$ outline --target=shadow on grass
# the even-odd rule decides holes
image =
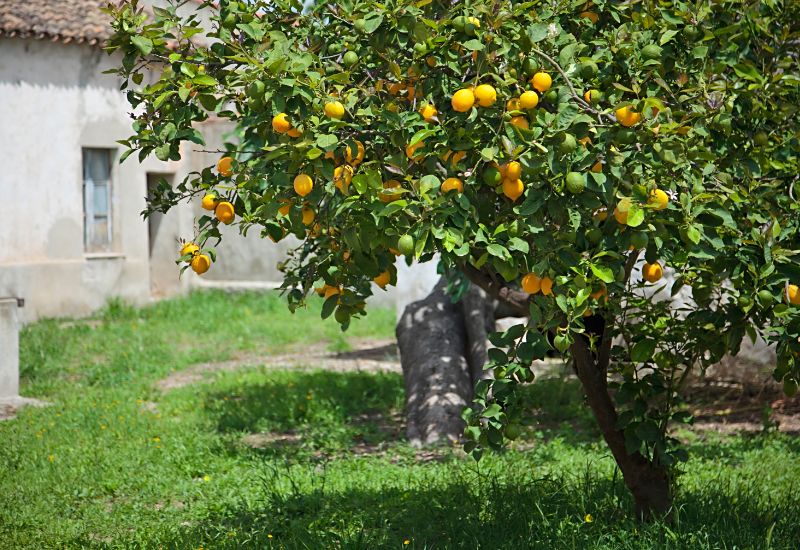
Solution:
[[[540,377],[532,384],[521,386],[518,393],[523,414],[522,422],[538,432],[543,439],[561,438],[572,444],[589,443],[598,441],[601,435],[592,414],[584,402],[584,392],[578,380],[573,378],[549,377]]]
[[[307,450],[340,450],[356,443],[377,444],[387,440],[397,440],[402,430],[399,417],[403,404],[403,389],[401,376],[390,373],[272,370],[255,381],[244,380],[207,393],[205,410],[221,433],[272,434],[277,442],[286,441],[286,435]],[[284,444],[270,445],[259,445],[261,452],[281,454],[286,449]]]
[[[706,486],[699,493],[686,493],[678,503],[677,520],[670,525],[659,523],[641,525],[632,520],[627,496],[619,482],[566,477],[535,480],[466,477],[462,474],[404,488],[387,482],[379,488],[325,489],[323,483],[282,493],[271,490],[269,477],[265,481],[265,500],[255,506],[228,510],[159,542],[170,548],[184,548],[207,544],[216,548],[270,547],[293,548],[505,548],[578,549],[599,548],[635,550],[646,548],[688,548],[706,550],[721,548],[766,548],[768,537],[773,549],[795,548],[800,535],[796,511],[755,505],[755,501],[734,499],[732,494]],[[594,515],[594,522],[584,520],[587,510]]]

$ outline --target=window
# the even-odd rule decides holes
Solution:
[[[83,186],[84,208],[84,243],[86,252],[97,252],[109,250],[112,240],[111,207],[111,164],[112,150],[106,149],[83,149]]]

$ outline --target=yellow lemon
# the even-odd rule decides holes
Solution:
[[[201,204],[202,208],[206,210],[213,211],[216,207],[218,203],[217,197],[213,194],[207,194],[201,199]]]
[[[227,156],[220,159],[217,164],[217,169],[220,174],[224,177],[228,177],[232,175],[232,170],[233,158]]]
[[[483,107],[488,107],[496,103],[497,95],[495,88],[488,84],[481,84],[475,88],[474,95],[479,105]]]
[[[361,141],[355,140],[356,145],[357,149],[357,153],[355,157],[353,157],[350,145],[347,145],[345,157],[346,161],[353,166],[357,166],[359,164],[364,160],[365,156],[365,147]]]
[[[426,122],[433,123],[437,122],[437,118],[438,112],[434,106],[430,104],[425,104],[420,110],[419,112]]]
[[[215,210],[215,214],[217,219],[227,225],[231,223],[235,217],[235,211],[232,203],[227,201],[223,201],[218,204]]]
[[[398,199],[402,195],[394,193],[379,193],[379,200],[385,203],[388,203]],[[389,180],[383,183],[383,189],[395,189],[401,187],[401,183],[396,180]]]
[[[661,279],[663,272],[662,266],[657,262],[652,263],[654,264],[645,263],[642,269],[642,273],[643,277],[646,281],[650,283],[654,283]]]
[[[552,79],[550,75],[544,72],[536,72],[531,81],[532,84],[535,89],[542,93],[547,92],[552,85]]]
[[[537,93],[533,91],[526,91],[520,96],[519,101],[519,106],[523,109],[529,110],[535,108],[539,102],[539,98]]]
[[[541,278],[533,273],[529,273],[523,277],[521,283],[521,287],[523,291],[529,294],[535,294],[541,291]]]
[[[451,101],[452,107],[456,112],[467,112],[472,108],[475,102],[475,95],[471,89],[461,89],[454,94]]]
[[[442,184],[440,189],[444,193],[451,191],[455,191],[459,193],[463,193],[463,182],[458,178],[451,177],[453,178],[447,178]]]
[[[666,192],[660,189],[654,189],[649,195],[647,204],[651,206],[656,210],[662,210],[667,208],[669,201],[669,197]]]
[[[524,186],[523,182],[519,179],[511,180],[513,179],[504,179],[502,185],[502,190],[504,195],[513,201],[516,201],[524,192]]]
[[[211,260],[209,256],[205,254],[198,254],[193,257],[190,265],[193,271],[198,274],[202,274],[208,271],[211,264]]]
[[[521,129],[528,130],[530,125],[528,119],[522,116],[516,116],[511,118],[510,123],[514,126]]]
[[[331,118],[338,119],[344,118],[345,111],[344,107],[342,103],[338,101],[332,101],[325,104],[324,111],[326,115]]]
[[[313,180],[309,175],[305,174],[300,174],[295,177],[293,181],[293,185],[295,192],[299,195],[303,197],[307,195],[312,191],[313,187]]]
[[[278,133],[285,133],[289,131],[292,127],[289,121],[286,113],[279,113],[273,117],[272,122],[272,126],[274,130]]]

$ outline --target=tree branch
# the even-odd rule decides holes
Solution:
[[[491,296],[503,302],[521,316],[529,316],[529,311],[528,303],[530,298],[528,294],[522,291],[493,280],[489,274],[472,266],[467,263],[463,263],[459,267],[469,280],[484,290]]]

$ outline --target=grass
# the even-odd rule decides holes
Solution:
[[[675,522],[640,525],[630,519],[631,502],[573,384],[555,379],[541,380],[528,389],[530,409],[542,408],[514,448],[474,463],[455,448],[419,454],[400,439],[395,418],[404,401],[400,375],[254,367],[220,372],[199,383],[165,392],[156,389],[155,382],[194,363],[223,360],[242,354],[275,353],[324,341],[330,349],[347,349],[349,338],[385,338],[393,333],[393,312],[376,309],[343,336],[334,322],[321,322],[315,309],[291,315],[274,294],[225,294],[212,291],[136,310],[116,302],[94,319],[69,322],[48,319],[26,328],[21,337],[24,394],[51,401],[52,407],[23,409],[17,419],[0,424],[0,548],[484,548],[733,549],[796,548],[800,535],[800,441],[776,434],[692,440],[691,457],[680,475]],[[276,438],[257,448],[244,444],[244,436],[264,432]]]

